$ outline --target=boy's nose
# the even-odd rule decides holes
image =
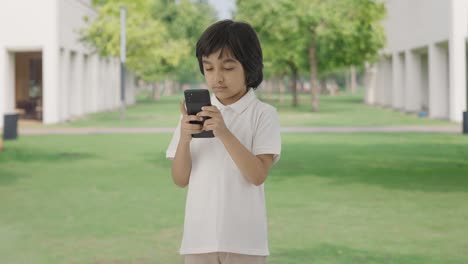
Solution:
[[[222,83],[224,80],[224,78],[221,72],[217,71],[219,72],[215,75],[215,82],[218,83]]]

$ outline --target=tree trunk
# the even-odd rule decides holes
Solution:
[[[166,79],[164,83],[165,88],[164,91],[164,95],[169,96],[173,94],[173,81],[170,79]]]
[[[304,91],[304,82],[301,80],[299,80],[298,92],[300,93]]]
[[[285,99],[284,100],[285,91],[285,89],[286,91],[285,86],[281,78],[278,81],[279,88],[280,92],[279,102],[282,103],[284,103]]]
[[[368,63],[366,63],[365,68],[365,78],[364,82],[365,90],[364,102],[367,104],[373,104],[375,103],[376,91],[375,93],[376,88],[377,76],[377,70],[375,65],[372,65]]]
[[[319,90],[317,76],[317,64],[318,64],[316,56],[316,51],[315,42],[313,39],[309,48],[309,59],[311,70],[310,80],[311,90],[311,110],[314,111],[319,111]]]
[[[298,71],[294,64],[292,63],[290,63],[291,74],[290,83],[291,90],[293,95],[292,102],[293,107],[297,107],[298,103],[297,90],[297,79]]]
[[[346,93],[351,93],[351,74],[350,70],[346,69],[345,72],[345,89]]]
[[[277,92],[278,93],[280,93],[280,82],[278,77],[274,77],[272,81],[273,82],[272,86],[274,94],[275,92],[275,98],[276,97]],[[280,100],[276,98],[275,99],[275,101]]]
[[[272,80],[270,79],[266,81],[267,97],[267,98],[270,102],[272,99],[273,87]]]
[[[152,96],[153,100],[158,101],[160,100],[160,86],[158,82],[156,82],[152,84]]]
[[[182,88],[183,84],[181,82],[177,81],[173,82],[175,83],[175,91],[176,93],[180,93],[182,90]]]
[[[354,94],[356,93],[357,89],[357,84],[356,73],[356,69],[354,65],[352,65],[351,68],[351,93]]]

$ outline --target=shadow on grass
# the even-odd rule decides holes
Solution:
[[[311,143],[306,141],[300,143],[288,144],[283,147],[282,158],[272,171],[271,180],[276,181],[288,180],[294,177],[322,177],[330,179],[331,184],[348,184],[361,183],[375,185],[390,189],[415,190],[430,192],[468,192],[468,149],[464,145],[450,144],[439,146],[429,143],[391,143],[354,145],[331,143]]]
[[[311,263],[354,264],[392,264],[396,263],[415,264],[426,263],[424,264],[453,263],[462,263],[462,262],[446,260],[434,259],[428,256],[410,255],[385,253],[376,251],[370,251],[358,250],[347,247],[327,244],[322,244],[322,245],[309,249],[285,249],[278,251],[273,251],[269,260],[273,263]]]
[[[65,162],[71,162],[86,159],[90,159],[95,157],[96,155],[91,153],[71,152],[66,151],[56,152],[50,152],[38,149],[29,149],[25,148],[9,147],[0,157],[0,164],[10,162]]]
[[[29,175],[24,175],[14,171],[10,169],[0,167],[0,186],[12,184],[21,178],[29,177]],[[1,162],[0,164],[1,166]]]
[[[0,156],[0,185],[5,185],[13,183],[20,178],[28,177],[35,172],[31,171],[26,175],[13,171],[14,167],[24,166],[25,163],[34,163],[38,162],[42,163],[47,162],[74,162],[86,159],[95,158],[96,154],[86,153],[61,151],[63,152],[50,152],[34,148],[27,148],[23,146],[9,145]]]
[[[149,163],[154,167],[167,169],[171,169],[172,164],[170,160],[166,159],[166,153],[164,152],[160,152],[156,153],[152,152],[148,152],[141,155],[142,159]]]

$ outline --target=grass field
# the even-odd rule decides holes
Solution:
[[[468,263],[468,138],[460,135],[426,134],[284,134],[282,157],[265,183],[267,201],[270,251],[269,264],[298,263],[374,263],[437,264]],[[170,163],[163,155],[170,139],[170,134],[144,135],[20,136],[19,141],[5,141],[5,151],[0,154],[0,263],[155,263],[170,264],[183,262],[177,252],[181,239],[186,188],[182,190],[171,182]]]
[[[339,96],[321,96],[321,108],[319,112],[310,112],[310,95],[306,94],[299,95],[300,103],[296,109],[291,106],[291,94],[285,95],[284,102],[279,103],[279,94],[274,94],[270,99],[264,93],[260,98],[278,108],[279,115],[281,126],[387,126],[410,125],[451,125],[456,126],[456,124],[445,121],[420,118],[414,114],[406,114],[392,109],[370,106],[363,104],[363,96],[359,94],[355,95],[346,94]],[[183,96],[182,94],[162,97],[160,101],[156,102],[149,99],[147,93],[141,93],[138,97],[138,104],[131,106],[126,109],[126,119],[120,122],[120,116],[118,110],[88,115],[68,123],[51,126],[68,127],[175,127],[179,117],[179,103]]]

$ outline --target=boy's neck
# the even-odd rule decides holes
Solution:
[[[218,101],[225,106],[231,105],[235,103],[241,99],[246,93],[247,95],[248,90],[244,90],[244,92],[240,94],[237,94],[231,97],[221,100],[217,97]]]

